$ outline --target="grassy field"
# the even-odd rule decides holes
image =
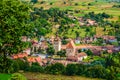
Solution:
[[[95,0],[72,0],[71,2],[67,0],[44,0],[45,1],[42,5],[41,2],[42,1],[44,1],[42,0],[39,0],[39,2],[33,6],[38,7],[45,7],[43,8],[48,9],[52,7],[56,7],[64,10],[68,9],[71,10],[79,10],[83,13],[74,13],[75,16],[83,16],[85,12],[86,13],[93,11],[96,13],[100,13],[105,12],[111,15],[113,15],[113,19],[110,20],[117,20],[118,18],[116,17],[120,16],[120,8],[112,8],[113,5],[118,3],[112,3],[106,2],[103,0],[98,0],[96,3]],[[92,5],[87,5],[90,3]],[[51,6],[50,3],[53,3]],[[63,3],[66,2],[66,4]],[[77,4],[77,5],[74,4],[78,3]]]
[[[9,80],[9,79],[11,76],[11,74],[1,74],[0,72],[0,80]]]
[[[24,77],[27,77],[27,80],[102,80],[104,79],[90,78],[83,77],[77,76],[71,76],[57,75],[44,74],[38,73],[34,73],[29,72],[25,73],[20,73],[26,76]],[[9,80],[11,76],[11,74],[0,74],[0,80]]]
[[[24,73],[24,74],[27,78],[29,80],[101,80],[103,79],[90,78],[83,77],[75,76],[70,76],[56,75],[43,74],[37,73]]]

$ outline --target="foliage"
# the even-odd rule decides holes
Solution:
[[[0,72],[3,73],[10,73],[12,70],[12,65],[11,67],[12,60],[8,58],[6,58],[6,62],[4,62],[4,57],[0,56]],[[6,67],[6,65],[7,65],[7,66]]]
[[[104,67],[100,65],[94,65],[96,66],[92,66],[87,69],[87,71],[86,76],[91,77],[97,78],[95,77],[100,78],[105,78],[106,76],[106,72]]]
[[[77,64],[78,70],[76,73],[76,75],[83,75],[87,73],[86,70],[87,72],[87,66],[82,64]]]
[[[75,75],[76,74],[78,69],[77,65],[73,64],[68,64],[66,67],[66,74],[72,76],[70,75]]]
[[[86,52],[88,56],[93,56],[93,52],[89,49],[84,52]]]
[[[60,55],[60,57],[65,57],[66,53],[66,51],[64,50],[60,50],[62,51],[58,51],[57,54],[58,55]]]
[[[120,8],[120,5],[114,5],[111,7]]]
[[[63,64],[59,63],[55,63],[55,64],[50,65],[52,66],[47,66],[45,70],[47,70],[48,73],[55,74],[63,74],[65,70],[65,68]]]
[[[87,19],[91,19],[96,21],[97,22],[104,22],[105,17],[106,18],[110,18],[110,15],[107,14],[103,12],[104,13],[100,13],[96,14],[94,12],[90,12],[87,14],[85,14],[84,18]]]
[[[31,0],[31,2],[36,3],[39,1],[37,0]]]
[[[55,50],[51,45],[47,48],[46,52],[47,50],[47,54],[52,55],[54,55],[55,51]]]
[[[40,65],[33,65],[30,67],[30,71],[33,72],[42,72],[40,73],[44,72],[43,66],[42,68]]]
[[[5,80],[9,80],[11,76],[11,74],[2,74],[4,73],[0,74],[0,79]]]
[[[15,73],[11,75],[13,76],[9,79],[12,80],[27,80],[26,77],[25,78],[22,74],[18,73]]]
[[[3,59],[2,65],[0,65],[2,67],[4,67],[2,73],[3,72],[7,72],[4,69],[9,69],[8,67],[12,65],[8,64],[9,62],[7,58],[7,55],[11,55],[11,54],[20,52],[21,51],[25,48],[25,42],[22,42],[21,40],[21,36],[24,36],[29,35],[31,30],[32,30],[32,26],[30,26],[29,21],[29,5],[26,3],[24,3],[19,0],[1,0],[0,5],[0,13],[1,11],[0,17],[1,21],[0,19],[0,56],[4,58]]]

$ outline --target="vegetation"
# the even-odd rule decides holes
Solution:
[[[2,74],[4,73],[0,74],[0,79],[5,80],[6,80],[10,79],[11,75],[12,74]]]
[[[32,27],[29,23],[29,7],[27,3],[25,6],[25,4],[18,0],[2,0],[0,3],[0,9],[1,7],[0,12],[1,12],[0,17],[1,18],[0,25],[0,57],[1,55],[0,60],[1,73],[2,72],[9,72],[9,70],[11,67],[11,63],[9,59],[8,60],[7,55],[9,55],[20,52],[22,50],[25,48],[26,48],[26,43],[21,41],[21,36],[29,35],[29,33],[32,28]]]
[[[120,36],[119,38],[120,32],[120,16],[118,16],[120,12],[119,8],[120,6],[115,4],[116,3],[113,4],[107,1],[106,1],[104,5],[104,1],[96,0],[94,1],[90,0],[90,2],[82,2],[78,3],[73,0],[67,0],[69,1],[62,0],[62,5],[60,9],[56,7],[60,7],[59,3],[58,6],[53,6],[56,5],[56,0],[52,1],[48,1],[50,6],[52,6],[52,8],[45,9],[44,6],[36,7],[36,5],[38,5],[39,0],[31,0],[30,4],[33,3],[33,7],[31,8],[28,3],[18,0],[1,0],[0,5],[0,59],[0,73],[11,73],[15,73],[15,74],[9,75],[0,74],[1,79],[6,79],[10,77],[11,77],[11,80],[15,80],[18,79],[23,80],[27,80],[24,76],[20,74],[14,72],[18,72],[20,70],[32,72],[43,73],[47,73],[57,75],[64,75],[71,76],[75,75],[78,76],[82,76],[94,78],[100,78],[110,80],[110,79],[115,80],[119,80],[120,78],[120,53],[115,53],[110,55],[105,53],[107,53],[107,51],[102,51],[100,57],[93,56],[93,54],[91,50],[87,50],[83,51],[86,52],[89,57],[86,60],[82,61],[87,63],[85,64],[69,64],[65,66],[63,64],[59,63],[52,64],[48,61],[47,66],[43,67],[38,63],[32,63],[30,66],[26,59],[27,58],[12,60],[9,56],[13,54],[16,54],[29,47],[30,47],[31,43],[21,41],[21,36],[26,36],[32,38],[36,38],[39,40],[40,36],[51,37],[51,35],[56,35],[57,32],[62,39],[63,37],[62,44],[66,44],[68,43],[66,39],[69,38],[75,38],[73,39],[80,37],[83,41],[86,37],[93,37],[94,35],[98,35],[102,36],[105,35],[114,36],[118,39],[114,42],[107,42],[106,40],[106,44],[104,44],[105,40],[102,38],[97,38],[97,41],[92,42],[91,45],[95,45],[99,46],[110,45],[119,46]],[[46,51],[47,54],[51,56],[55,54],[54,46],[50,45],[49,46]],[[61,57],[65,57],[66,51],[62,50],[56,53],[56,54],[60,56]],[[94,21],[98,24],[96,25],[87,25],[89,22],[86,21],[89,19]],[[81,26],[80,23],[78,15],[79,16],[84,19],[83,20],[82,22],[86,25]],[[40,4],[47,4],[47,1],[41,1]],[[2,77],[1,75],[6,76],[5,78]],[[80,52],[83,50],[77,50]],[[38,78],[42,76],[37,76]],[[116,18],[117,16],[117,19],[113,19]],[[67,7],[65,6],[68,5]],[[112,19],[114,20],[109,20]],[[70,79],[72,78],[67,78]]]
[[[26,77],[25,78],[22,74],[18,73],[13,73],[15,74],[12,74],[11,78],[8,80],[27,80]]]
[[[37,73],[32,73],[28,72],[23,74],[27,77],[28,80],[30,79],[34,80],[33,79],[41,80],[45,79],[50,80],[58,80],[56,79],[64,80],[62,79],[71,80],[102,80],[100,79],[92,78],[88,78],[80,76],[72,76],[58,75],[45,74]],[[30,77],[30,75],[31,75],[31,76]]]

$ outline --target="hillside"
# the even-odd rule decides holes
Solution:
[[[29,80],[103,80],[101,79],[93,78],[89,78],[77,76],[70,76],[56,75],[43,74],[37,73],[24,73],[24,74],[27,78]]]
[[[83,14],[89,12],[94,11],[96,13],[100,13],[105,12],[109,14],[114,16],[113,20],[115,20],[118,18],[116,17],[120,15],[119,12],[120,14],[120,8],[113,8],[112,6],[116,4],[120,4],[118,3],[111,2],[104,0],[39,0],[39,2],[35,4],[34,3],[34,7],[42,7],[46,9],[48,9],[52,7],[56,7],[64,10],[68,9],[69,10],[80,10],[81,14],[79,13],[80,14],[75,13],[74,15],[79,16],[85,15]]]

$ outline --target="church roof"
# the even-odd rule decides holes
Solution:
[[[75,48],[73,41],[71,41],[67,44],[66,48]]]
[[[60,41],[61,40],[57,35],[54,40],[55,41]]]

